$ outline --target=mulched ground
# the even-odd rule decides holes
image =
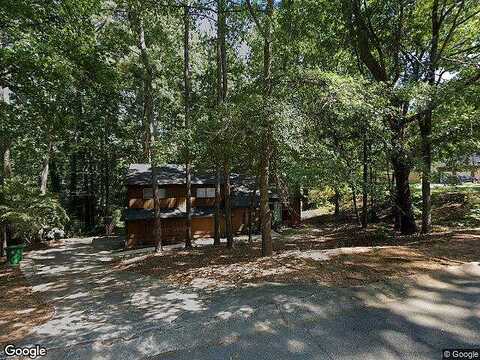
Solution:
[[[54,314],[54,307],[45,303],[34,293],[21,272],[19,268],[10,268],[3,257],[0,261],[0,344],[14,343],[20,340],[29,334],[34,326],[42,324],[49,320]]]
[[[113,264],[116,271],[132,271],[161,278],[168,283],[203,288],[223,288],[267,281],[287,283],[318,283],[330,286],[346,286],[363,285],[391,278],[409,276],[480,259],[480,230],[458,230],[446,231],[442,228],[427,236],[401,236],[380,225],[373,226],[366,232],[350,222],[331,223],[325,219],[315,219],[302,228],[285,230],[275,242],[275,255],[268,258],[260,258],[260,243],[237,243],[234,249],[210,246],[198,248],[190,251],[179,250],[166,252],[160,255],[152,254],[131,259],[117,261]],[[300,256],[306,252],[346,247],[373,247],[371,251],[339,255],[327,260],[320,261]]]

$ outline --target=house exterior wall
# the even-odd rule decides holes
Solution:
[[[165,189],[165,198],[160,199],[160,208],[175,208],[186,209],[186,188],[182,185],[169,185],[167,186],[160,186],[161,189]],[[136,186],[130,185],[127,192],[128,200],[128,208],[137,208],[154,209],[154,204],[153,199],[143,199],[143,189],[151,187],[149,186]],[[197,198],[196,196],[192,196],[191,199],[192,203],[192,207],[213,207],[215,204],[215,198]],[[212,187],[213,186],[199,185],[192,185],[192,195],[197,195],[196,194],[198,188]],[[223,191],[221,191],[221,197],[223,200]]]
[[[153,237],[154,220],[130,220],[126,221],[127,238],[126,243],[126,248],[154,245],[155,241]],[[185,241],[186,235],[186,218],[161,218],[161,236],[164,244],[168,244]],[[185,213],[186,207],[186,186],[181,184],[160,185],[159,188],[165,190],[165,197],[160,199],[160,207],[164,209],[169,208],[173,209],[178,208]],[[154,209],[154,199],[143,199],[143,190],[152,187],[149,185],[127,185],[127,206],[131,209]],[[211,214],[192,218],[192,234],[194,238],[214,236],[214,218]],[[245,203],[232,209],[232,227],[235,235],[248,233],[249,209]],[[206,185],[197,184],[192,185],[191,196],[192,208],[209,208],[213,210],[215,203],[215,198],[196,198],[197,188],[215,188],[212,184]],[[279,213],[283,223],[291,226],[300,224],[301,204],[300,200],[291,204],[290,210],[293,206],[294,211],[286,211],[284,206]],[[258,211],[254,211],[252,218],[252,228],[257,231],[259,224]],[[222,215],[220,226],[221,236],[225,237],[225,220]],[[224,201],[224,186],[221,190],[221,201]]]
[[[136,220],[127,222],[127,248],[132,248],[140,246],[155,245],[155,241],[153,237],[153,220]],[[186,236],[186,219],[171,218],[161,220],[161,235],[164,244],[170,244],[184,241]],[[210,237],[214,237],[214,219],[212,215],[208,217],[200,217],[192,219],[192,234],[194,238]],[[240,208],[232,209],[232,227],[235,235],[239,235],[248,231],[248,209]],[[225,234],[225,220],[222,215],[221,222],[221,229],[222,238]],[[252,225],[255,226],[259,218],[252,217]]]

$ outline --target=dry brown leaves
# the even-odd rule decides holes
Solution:
[[[387,239],[384,247],[372,247],[372,251],[339,255],[323,261],[295,256],[298,251],[331,249],[340,246],[368,246],[369,239],[367,234],[357,237],[358,230],[334,231],[328,230],[323,233],[314,227],[309,230],[302,229],[278,241],[275,246],[276,252],[273,257],[261,258],[259,244],[239,244],[233,249],[209,246],[195,249],[191,251],[173,251],[159,255],[144,256],[138,261],[121,261],[116,264],[116,270],[133,271],[158,277],[171,284],[190,286],[201,288],[221,288],[261,282],[310,283],[318,283],[330,286],[346,286],[363,285],[391,278],[410,276],[470,261],[477,261],[480,257],[480,231],[462,231],[443,233],[437,233],[423,237],[397,238],[398,244],[394,245]]]
[[[42,324],[49,320],[54,315],[54,307],[43,302],[38,295],[34,293],[19,269],[10,267],[4,262],[6,261],[1,259],[0,269],[0,344],[16,342],[20,340],[29,334],[34,326]]]

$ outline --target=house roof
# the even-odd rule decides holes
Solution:
[[[255,178],[251,176],[247,176],[236,173],[230,174],[232,208],[249,208],[251,192],[255,185]],[[158,185],[180,185],[185,184],[185,168],[183,165],[171,164],[167,164],[156,168],[157,180]],[[151,164],[131,164],[128,170],[127,177],[127,185],[147,186],[151,185],[152,179]],[[216,185],[216,178],[215,174],[210,173],[197,173],[193,172],[192,177],[192,185]],[[275,191],[269,190],[269,200],[278,201],[279,197]],[[256,189],[255,196],[254,205],[259,206],[260,194]],[[220,180],[223,184],[223,175]]]
[[[174,164],[166,164],[156,168],[157,185],[178,185],[185,184],[185,166]],[[150,185],[152,182],[152,172],[150,164],[131,164],[127,173],[126,180],[128,185]],[[230,176],[230,180],[233,188],[237,188],[241,191],[248,191],[248,189],[254,185],[255,180],[253,177],[232,173]],[[192,173],[191,183],[194,185],[214,185],[216,182],[216,177],[214,173],[203,173],[193,170]],[[223,183],[223,175],[221,178],[221,183]]]

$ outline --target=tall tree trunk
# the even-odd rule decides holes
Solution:
[[[219,42],[220,54],[222,82],[222,101],[225,101],[227,96],[228,81],[227,72],[227,65],[226,42],[226,33],[227,29],[226,24],[226,5],[225,0],[218,0],[219,10]]]
[[[368,225],[368,189],[369,185],[368,172],[368,149],[367,138],[365,134],[363,141],[363,183],[362,190],[363,194],[362,199],[362,217],[361,221],[362,225],[362,228],[366,229]]]
[[[12,174],[10,158],[10,143],[5,143],[3,151],[3,174],[5,179],[11,178]],[[0,256],[5,256],[5,250],[7,246],[7,225],[3,224],[0,228],[1,235],[0,238]]]
[[[270,160],[272,151],[273,131],[273,126],[271,116],[267,112],[266,117],[266,124],[263,137],[263,147],[261,156],[260,175],[260,212],[262,232],[262,256],[271,256],[273,253],[273,246],[271,234],[271,230],[272,216],[269,205],[269,182]],[[273,5],[273,0],[267,0],[267,7],[266,18],[264,30],[264,100],[265,110],[268,111],[268,106],[272,93],[272,37]]]
[[[432,113],[433,105],[431,99],[426,114],[419,119],[419,124],[421,139],[421,147],[423,164],[422,169],[422,222],[421,233],[427,233],[431,231],[431,178],[432,156],[432,144],[431,140],[432,132]],[[442,20],[440,20],[438,11],[439,9],[439,0],[434,0],[432,6],[431,20],[432,24],[431,48],[429,54],[429,59],[427,73],[427,82],[432,88],[436,85],[435,76],[437,69],[437,62],[440,29]]]
[[[221,175],[220,168],[217,164],[216,175],[215,200],[215,205],[214,228],[214,245],[217,246],[221,244],[220,237],[221,239],[221,230],[220,226],[221,220]]]
[[[270,161],[272,152],[273,134],[273,128],[272,119],[269,113],[269,102],[271,101],[272,91],[272,24],[273,20],[274,4],[273,0],[267,0],[266,14],[263,26],[259,20],[253,8],[251,0],[247,0],[246,3],[250,13],[259,31],[262,35],[264,39],[264,53],[263,76],[263,102],[265,114],[263,129],[261,135],[260,184],[260,218],[262,238],[262,256],[271,256],[273,253],[273,246],[271,232],[272,215],[269,206],[269,183]]]
[[[357,195],[356,188],[354,184],[351,184],[352,198],[353,207],[354,211],[355,217],[357,224],[360,223],[360,216],[358,211],[357,200]]]
[[[409,235],[416,232],[416,226],[412,206],[410,189],[409,178],[411,168],[404,156],[398,156],[391,160],[393,164],[396,186],[396,204],[398,215],[400,232],[404,235]]]
[[[137,36],[137,46],[140,51],[140,58],[144,68],[143,105],[143,116],[142,118],[144,139],[143,140],[143,150],[145,161],[151,164],[152,172],[152,187],[154,203],[153,235],[155,244],[155,251],[158,252],[162,251],[163,245],[161,230],[160,204],[156,170],[156,160],[154,157],[155,126],[153,100],[153,90],[154,68],[150,58],[147,46],[145,40],[145,35],[143,18],[140,9],[129,8],[129,14],[130,22]]]
[[[269,205],[269,155],[270,145],[264,145],[264,153],[262,154],[260,174],[260,215],[262,239],[262,256],[271,256],[273,253],[273,247],[271,235],[271,213]]]
[[[374,171],[374,169],[372,165],[370,165],[370,192],[369,190],[370,196],[370,221],[375,222],[379,221],[378,220],[377,212],[376,191],[376,175]],[[389,175],[388,178],[389,180]]]
[[[227,241],[227,248],[233,248],[233,235],[232,222],[231,199],[231,194],[230,173],[229,165],[226,161],[224,164],[224,182],[225,190],[224,188],[225,204],[225,229]]]
[[[51,140],[49,140],[47,151],[44,158],[43,162],[42,169],[40,176],[40,191],[42,195],[45,195],[47,191],[48,178],[49,172],[49,166],[51,153],[52,149],[52,145],[53,145]]]
[[[420,120],[421,147],[422,151],[422,158],[423,162],[422,167],[422,223],[421,232],[425,234],[430,232],[431,228],[431,176],[432,158],[431,154],[432,150],[431,147],[432,123],[431,125],[432,112],[429,110],[424,119]]]
[[[216,48],[217,70],[217,106],[219,107],[225,101],[227,92],[227,70],[226,47],[226,17],[225,0],[217,0],[217,35]],[[220,233],[221,213],[220,209],[221,205],[221,172],[220,167],[217,163],[216,184],[215,205],[214,228],[214,245],[220,245]],[[233,239],[229,240],[231,232],[231,209],[229,204],[228,206],[230,214],[226,212],[227,206],[227,199],[225,199],[225,231],[227,235],[227,246],[233,246]],[[224,173],[224,178],[225,186],[227,186],[226,177]],[[227,218],[230,218],[230,226],[228,223]],[[217,162],[220,160],[217,157]]]
[[[154,218],[153,235],[155,243],[155,250],[157,253],[163,251],[163,242],[161,230],[160,202],[159,193],[159,188],[157,178],[157,168],[154,160],[153,159],[152,164],[152,186],[154,198]],[[152,158],[154,159],[153,155]]]
[[[341,196],[339,190],[337,186],[335,186],[334,189],[334,215],[337,220],[340,214],[340,198]]]
[[[248,240],[249,244],[252,244],[253,221],[254,219],[254,212],[256,200],[256,194],[257,182],[256,180],[255,184],[251,190],[249,196],[249,201],[248,222]]]
[[[185,128],[186,136],[185,143],[186,165],[186,222],[187,220],[186,233],[185,248],[192,248],[192,214],[191,191],[191,169],[190,148],[189,150],[190,142],[190,95],[191,79],[189,57],[190,43],[189,45],[190,35],[190,22],[189,5],[184,5],[184,14],[183,18],[184,22],[184,95],[185,117]]]
[[[105,216],[111,216],[110,201],[110,185],[111,181],[110,179],[111,175],[110,166],[110,158],[107,150],[107,153],[105,154],[106,158],[105,169],[104,192],[105,192],[104,196],[105,210],[104,209]]]
[[[409,235],[416,232],[416,225],[413,210],[410,188],[409,177],[412,166],[411,158],[405,147],[405,140],[406,124],[401,117],[393,117],[390,124],[392,135],[392,147],[393,151],[391,157],[395,180],[395,197],[397,216],[400,223],[399,228],[402,235]],[[397,106],[401,106],[405,115],[408,105],[395,101]]]
[[[381,83],[390,84],[395,83],[391,80],[396,79],[398,70],[391,73],[390,74],[384,60],[383,55],[376,56],[373,49],[379,46],[377,36],[372,33],[369,19],[369,15],[363,3],[358,0],[354,1],[343,0],[344,12],[350,31],[351,38],[358,52],[359,57],[368,69],[375,80]],[[393,152],[392,154],[396,183],[396,205],[400,212],[401,222],[400,226],[402,234],[410,234],[416,231],[416,227],[413,215],[408,178],[410,172],[409,157],[405,147],[405,132],[406,124],[402,115],[397,118],[392,118],[390,125]],[[391,100],[392,105],[402,110],[404,115],[408,109],[408,104],[404,104],[401,100],[393,98]],[[395,56],[394,60],[399,61],[400,57],[400,37],[395,42]],[[401,32],[403,24],[399,24],[399,32]],[[402,12],[405,4],[402,4],[400,8]]]
[[[111,177],[108,150],[105,155],[104,180],[104,209],[103,213],[106,220],[105,222],[106,230],[105,232],[108,237],[114,235],[115,224],[114,224],[111,210],[110,205],[110,175]]]
[[[143,150],[145,161],[151,164],[152,158],[152,146],[154,134],[154,122],[153,99],[153,84],[154,70],[149,55],[147,46],[145,40],[145,36],[143,18],[137,3],[135,7],[131,6],[128,10],[128,14],[131,26],[137,37],[137,46],[140,51],[140,58],[144,68],[143,85],[143,116],[142,120],[143,128]]]
[[[389,187],[389,194],[391,206],[391,215],[394,225],[394,230],[399,232],[400,228],[400,223],[399,214],[396,197],[395,192],[396,194],[395,188],[396,190],[395,182],[396,184],[395,178],[395,174],[394,170],[390,178],[390,161],[388,161],[387,164],[387,170],[386,168]]]
[[[154,123],[153,102],[152,72],[149,69],[146,73],[144,81],[144,139],[144,144],[143,149],[145,158],[147,162],[152,163],[152,148],[154,140],[153,121]]]

